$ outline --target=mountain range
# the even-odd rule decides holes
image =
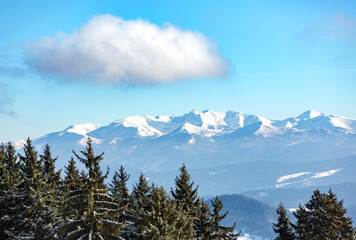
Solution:
[[[325,114],[312,110],[306,111],[298,116],[280,120],[273,120],[255,115],[249,115],[231,111],[225,112],[215,112],[211,110],[199,111],[194,110],[181,116],[132,116],[115,121],[105,126],[89,123],[73,125],[61,131],[48,134],[32,140],[39,152],[48,143],[54,155],[59,155],[57,165],[61,169],[73,155],[72,150],[77,152],[84,149],[88,137],[92,138],[96,153],[105,152],[103,165],[111,167],[111,175],[122,164],[131,175],[130,184],[135,182],[140,172],[144,172],[145,176],[155,183],[170,189],[181,165],[186,164],[193,179],[199,186],[199,194],[206,195],[226,194],[259,191],[259,200],[264,201],[262,196],[267,190],[282,189],[307,189],[330,185],[356,183],[356,120]],[[14,141],[18,149],[22,148],[24,140]]]

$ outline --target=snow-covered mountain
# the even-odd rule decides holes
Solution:
[[[292,117],[282,120],[273,120],[254,115],[249,115],[231,111],[227,112],[216,112],[208,110],[202,112],[194,110],[181,116],[132,116],[115,121],[104,127],[89,123],[73,125],[62,131],[48,134],[32,141],[40,152],[45,144],[49,144],[54,154],[59,156],[58,167],[63,167],[73,155],[71,150],[80,151],[85,146],[88,136],[93,139],[95,149],[97,153],[105,152],[104,164],[111,167],[113,173],[122,163],[132,175],[133,181],[139,172],[144,171],[153,181],[168,187],[173,184],[174,178],[180,166],[185,163],[199,185],[201,194],[213,194],[236,193],[253,189],[268,188],[301,187],[333,183],[356,182],[356,176],[353,172],[356,168],[356,120],[324,114],[313,110],[307,111],[296,117]],[[15,142],[18,149],[22,147],[23,140]]]

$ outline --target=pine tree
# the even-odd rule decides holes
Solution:
[[[122,165],[120,166],[119,172],[115,172],[113,178],[112,182],[110,185],[110,189],[111,195],[115,200],[117,202],[123,207],[128,205],[130,200],[130,198],[129,191],[127,187],[127,182],[130,176],[125,171]]]
[[[73,151],[74,155],[83,163],[88,171],[88,174],[81,174],[81,183],[78,190],[74,190],[69,192],[64,202],[64,206],[63,213],[64,221],[61,228],[63,237],[68,240],[81,239],[90,239],[94,240],[99,239],[121,239],[119,236],[122,225],[118,220],[121,212],[120,207],[108,193],[108,189],[105,188],[104,180],[107,179],[108,171],[104,176],[100,168],[100,162],[103,158],[103,153],[99,155],[95,155],[92,145],[92,141],[89,137],[85,150],[81,152],[84,157],[81,157]],[[73,169],[74,163],[70,164],[71,168],[66,169]],[[73,172],[78,173],[75,169]]]
[[[16,199],[12,200],[18,204],[15,206],[16,212],[13,217],[14,225],[11,238],[15,237],[21,239],[56,239],[56,234],[51,230],[56,217],[56,211],[55,202],[56,196],[53,196],[53,192],[48,192],[48,183],[43,170],[42,160],[38,160],[37,154],[29,137],[24,147],[24,156],[20,156],[21,165],[20,169],[23,180],[15,190],[14,196],[19,196],[20,199]]]
[[[279,240],[294,240],[296,239],[295,234],[293,231],[293,229],[290,221],[288,216],[287,215],[286,210],[282,204],[281,202],[280,204],[276,211],[278,215],[278,222],[275,224],[273,224],[273,229],[276,234],[278,234],[278,236],[274,239]]]
[[[8,239],[7,234],[5,233],[9,227],[5,220],[9,218],[9,213],[8,209],[9,205],[8,200],[9,200],[7,194],[8,194],[8,190],[10,187],[9,179],[8,174],[7,160],[5,156],[5,150],[6,152],[5,145],[1,143],[0,148],[0,239]]]
[[[1,181],[0,208],[1,215],[0,220],[0,225],[2,229],[0,234],[2,235],[0,239],[10,239],[11,236],[14,236],[15,216],[20,213],[16,210],[18,205],[22,200],[22,196],[18,195],[18,189],[21,184],[23,180],[20,176],[20,164],[15,150],[12,144],[8,143],[6,147],[3,144],[0,148],[0,158],[3,163],[1,168],[2,170],[1,177]]]
[[[194,182],[191,182],[190,176],[184,164],[180,169],[180,174],[175,180],[175,188],[171,190],[172,197],[178,207],[180,207],[188,217],[188,221],[182,221],[178,224],[180,228],[185,229],[184,233],[184,237],[187,239],[193,238],[195,234],[195,228],[194,223],[198,217],[199,200],[197,194],[198,196],[198,187],[194,187]]]
[[[3,204],[4,204],[4,199],[5,192],[7,188],[7,183],[6,179],[7,177],[7,171],[5,157],[5,148],[4,144],[1,144],[0,147],[0,222],[5,213],[6,209],[5,208]],[[4,236],[3,231],[3,227],[4,226],[0,225],[0,236]]]
[[[131,194],[130,209],[129,211],[131,216],[131,220],[134,224],[130,226],[128,226],[132,235],[131,237],[135,239],[144,239],[144,234],[141,232],[143,231],[141,227],[140,226],[140,222],[143,222],[142,215],[143,217],[144,213],[149,211],[151,202],[150,200],[150,196],[152,188],[151,187],[144,176],[142,172],[139,177],[138,181],[134,186]]]
[[[65,170],[64,185],[66,186],[67,190],[67,191],[78,190],[79,186],[79,181],[80,177],[79,174],[79,170],[77,169],[75,160],[72,157],[69,161],[67,166],[65,166]]]
[[[223,226],[219,223],[227,216],[228,212],[221,214],[220,213],[223,208],[223,204],[221,200],[220,200],[218,196],[217,196],[211,201],[213,209],[211,214],[213,222],[212,223],[212,229],[213,231],[211,240],[212,239],[227,239],[225,240],[233,239],[237,239],[237,237],[241,234],[239,233],[237,234],[233,233],[236,223],[232,226],[228,227]]]
[[[115,172],[113,178],[112,182],[110,185],[109,183],[111,196],[113,197],[115,202],[119,204],[122,209],[124,209],[123,213],[120,216],[120,222],[123,222],[125,225],[119,235],[126,239],[131,237],[131,232],[130,230],[134,225],[132,214],[128,209],[130,208],[129,203],[130,205],[130,196],[129,191],[126,184],[130,176],[125,171],[122,165],[120,166],[119,172]]]
[[[354,239],[355,235],[355,230],[352,225],[352,218],[345,216],[347,211],[343,206],[343,201],[338,201],[335,194],[330,190],[328,194],[322,193],[318,190],[314,191],[312,196],[308,203],[305,204],[305,209],[301,204],[294,214],[297,219],[297,223],[295,227],[297,238],[302,240],[307,239],[334,239],[338,240],[345,239]]]
[[[178,220],[184,217],[181,212],[177,211],[175,204],[171,199],[166,193],[162,187],[157,187],[153,185],[151,190],[150,199],[149,197],[150,202],[148,210],[139,209],[137,223],[141,230],[141,234],[139,239],[153,239],[157,240],[176,239],[180,239],[179,237],[181,229],[177,226]]]
[[[57,161],[58,157],[54,158],[52,158],[51,151],[49,145],[47,144],[44,149],[44,154],[40,156],[43,163],[43,169],[44,173],[47,178],[48,185],[49,184],[56,186],[59,185],[60,177],[60,172],[62,171],[55,171],[55,162]]]
[[[60,213],[60,217],[57,224],[59,234],[61,234],[61,230],[62,226],[66,220],[74,218],[77,214],[77,208],[76,210],[77,205],[73,204],[66,204],[67,202],[66,200],[75,193],[78,193],[80,189],[81,183],[79,174],[79,170],[77,169],[75,159],[74,161],[73,157],[68,161],[68,165],[64,167],[65,171],[64,170],[65,175],[63,180],[60,186],[60,195],[59,193],[60,198],[59,205]]]
[[[213,220],[211,216],[211,211],[208,205],[204,200],[200,200],[200,205],[198,213],[198,217],[195,222],[195,229],[196,237],[199,239],[203,240],[207,239],[211,239],[213,231],[212,228]]]

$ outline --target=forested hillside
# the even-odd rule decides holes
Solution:
[[[35,239],[39,240],[48,239],[121,239],[236,239],[239,234],[234,233],[235,225],[228,227],[221,225],[221,221],[226,217],[226,213],[221,212],[223,206],[221,200],[217,197],[211,201],[212,209],[198,195],[198,189],[191,180],[188,172],[184,164],[180,169],[180,175],[176,177],[176,184],[169,194],[161,187],[149,183],[142,173],[130,194],[126,184],[129,176],[122,167],[116,172],[110,184],[105,183],[110,169],[103,171],[100,166],[104,153],[96,155],[92,146],[92,140],[88,139],[86,148],[79,153],[73,151],[74,157],[83,164],[85,170],[79,172],[76,161],[72,158],[64,170],[63,179],[60,172],[54,168],[56,159],[51,156],[50,146],[46,146],[43,155],[38,155],[29,138],[24,146],[24,154],[18,156],[10,143],[0,147],[0,208],[0,239]]]
[[[277,219],[277,215],[275,209],[272,207],[254,199],[238,194],[232,194],[228,195],[220,195],[219,197],[223,203],[224,206],[223,211],[229,211],[229,213],[223,221],[222,219],[222,223],[226,225],[230,225],[236,223],[240,228],[242,230],[247,233],[259,236],[267,237],[272,239],[275,235],[271,226]]]
[[[110,171],[101,169],[100,163],[104,157],[104,152],[96,156],[90,137],[85,148],[80,153],[73,151],[73,156],[63,170],[56,170],[55,165],[57,158],[52,156],[50,147],[46,145],[43,154],[38,155],[30,139],[24,144],[23,154],[17,154],[12,144],[0,145],[0,239],[63,239],[67,240],[82,239],[198,239],[237,239],[241,228],[254,234],[273,237],[272,226],[279,240],[288,235],[293,239],[350,239],[355,237],[355,230],[352,226],[352,219],[346,216],[346,210],[343,206],[343,200],[339,201],[331,190],[326,194],[316,190],[309,201],[305,206],[300,205],[294,214],[297,222],[291,223],[282,204],[277,210],[278,219],[270,207],[259,202],[239,195],[226,195],[206,201],[199,197],[198,188],[191,178],[184,163],[180,169],[173,188],[167,193],[165,189],[152,183],[141,173],[131,192],[126,185],[130,176],[122,166],[114,172],[112,180],[107,179]],[[84,170],[78,171],[77,164],[83,164]]]

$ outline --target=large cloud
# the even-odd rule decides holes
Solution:
[[[205,77],[225,77],[228,65],[226,60],[221,57],[217,51],[215,44],[200,33],[181,29],[166,23],[161,27],[144,20],[127,21],[110,15],[101,15],[93,18],[78,30],[70,34],[59,34],[54,38],[47,37],[41,42],[27,44],[25,51],[25,56],[29,65],[41,74],[55,76],[65,80],[86,80],[109,84],[125,83],[130,84],[152,84],[170,82],[183,79]]]

